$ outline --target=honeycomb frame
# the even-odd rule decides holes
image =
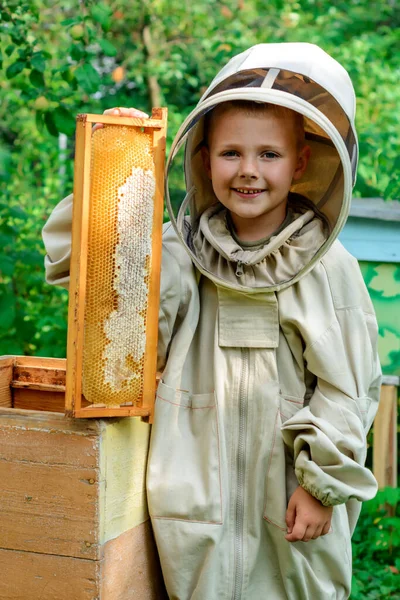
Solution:
[[[77,115],[70,290],[68,326],[66,390],[66,414],[77,418],[139,416],[152,423],[156,386],[156,375],[161,239],[162,230],[165,148],[167,109],[156,108],[149,119],[88,114]],[[118,157],[118,180],[114,177],[111,189],[118,194],[118,209],[106,213],[114,215],[104,228],[96,212],[96,201],[101,211],[104,204],[96,191],[96,182],[113,158],[107,160],[107,153],[96,155],[94,139],[103,136],[107,144],[103,148],[118,144],[113,150],[123,153]],[[124,240],[124,228],[129,232],[132,215],[132,201],[144,227],[145,251],[140,252],[140,239],[135,250],[135,238]],[[94,301],[103,281],[113,308],[106,319],[97,308]],[[129,148],[138,146],[142,149],[143,160],[140,167],[130,163]],[[130,324],[130,332],[125,341],[133,351],[118,356],[119,341],[127,329],[125,323]],[[92,248],[103,243],[109,246],[99,263]],[[136,268],[136,288],[129,290],[129,271]],[[92,138],[92,126],[95,122],[115,126],[98,130]],[[118,241],[111,247],[108,239],[116,239],[115,229],[122,222],[117,235]],[[129,393],[126,382],[130,376],[135,392]],[[102,329],[103,347],[99,349],[99,325]],[[97,277],[100,272],[98,289],[92,284]],[[131,308],[134,300],[138,307],[135,313]],[[108,181],[105,175],[102,180],[103,188]],[[99,372],[104,374],[104,381],[99,381]],[[135,260],[139,254],[142,262]],[[136,329],[141,332],[135,337]],[[154,200],[151,208],[150,197]]]

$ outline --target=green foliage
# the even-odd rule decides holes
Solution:
[[[0,263],[0,347],[3,354],[37,354],[47,356],[65,356],[67,294],[66,290],[55,290],[43,282],[43,250],[40,233],[41,229],[48,215],[43,204],[32,202],[32,191],[40,181],[44,190],[51,195],[57,193],[58,185],[56,179],[48,177],[49,165],[57,157],[50,155],[40,163],[36,162],[36,168],[18,161],[19,150],[17,149],[8,156],[11,164],[16,164],[18,169],[13,178],[7,170],[8,186],[3,192],[0,207],[0,241],[3,251]],[[21,177],[27,185],[21,191],[20,182]],[[35,150],[30,148],[32,159],[37,158]]]
[[[0,255],[0,354],[12,352],[59,356],[65,353],[66,292],[50,288],[43,281],[43,248],[40,237],[41,228],[54,205],[72,189],[73,137],[75,114],[85,112],[100,112],[112,106],[135,106],[148,112],[154,101],[169,108],[169,143],[186,115],[219,69],[232,55],[260,42],[307,41],[318,44],[340,61],[350,71],[358,96],[358,126],[361,156],[356,194],[366,196],[400,197],[399,141],[400,105],[399,69],[400,13],[395,2],[382,3],[365,0],[298,0],[206,0],[184,3],[173,0],[123,0],[117,3],[110,0],[54,3],[49,0],[4,0],[1,5],[0,38],[0,144],[1,204],[0,239],[3,243]],[[181,169],[172,178],[173,198],[182,193]]]
[[[359,522],[353,537],[353,569],[352,600],[380,600],[400,597],[400,488],[386,488],[377,494],[376,498],[363,504],[362,511]]]

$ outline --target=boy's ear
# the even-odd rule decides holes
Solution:
[[[299,152],[297,163],[293,176],[293,180],[296,181],[300,179],[303,175],[307,167],[311,154],[311,150],[310,146],[306,145],[305,144]]]
[[[211,172],[210,155],[208,147],[202,145],[201,150],[201,155],[204,169],[206,172],[210,180],[212,178],[211,176]]]

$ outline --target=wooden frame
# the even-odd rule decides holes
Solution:
[[[164,189],[164,172],[167,108],[155,108],[150,119],[87,114],[77,116],[77,120],[75,164],[80,166],[75,169],[71,265],[68,322],[66,391],[65,409],[66,415],[81,418],[92,418],[134,416],[139,416],[152,421],[156,387],[156,368],[158,325],[159,285],[161,262],[161,243]],[[83,349],[87,262],[87,251],[89,219],[91,149],[92,123],[115,125],[123,125],[148,129],[153,135],[153,153],[156,179],[155,204],[153,227],[152,265],[149,284],[149,301],[147,319],[143,395],[140,405],[133,406],[107,407],[94,405],[84,406],[85,400],[82,394]]]

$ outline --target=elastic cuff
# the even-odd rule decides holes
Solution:
[[[315,486],[308,484],[305,480],[304,475],[304,471],[296,469],[296,475],[300,486],[304,489],[311,495],[315,498],[320,501],[323,506],[327,507],[331,507],[343,503],[340,500],[332,498],[332,494],[320,492],[322,491]]]

